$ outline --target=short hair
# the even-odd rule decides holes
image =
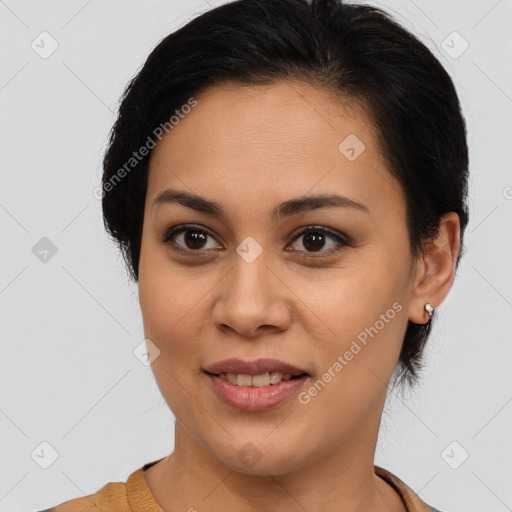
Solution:
[[[174,112],[205,88],[227,81],[243,84],[271,84],[283,80],[298,80],[354,101],[363,106],[375,125],[379,146],[391,173],[401,185],[405,197],[411,253],[420,257],[424,243],[438,234],[441,215],[451,211],[456,212],[460,220],[460,250],[456,264],[456,270],[463,252],[463,237],[467,222],[468,154],[465,123],[454,85],[447,71],[423,43],[379,8],[336,0],[237,0],[207,11],[164,38],[153,50],[139,71],[128,84],[121,98],[118,116],[112,128],[103,162],[102,203],[105,229],[120,248],[131,278],[137,282],[150,152],[134,161],[133,152],[146,145],[161,126],[168,131],[169,119]],[[422,354],[435,316],[426,324],[408,323],[395,375],[397,381],[414,384],[423,365]]]

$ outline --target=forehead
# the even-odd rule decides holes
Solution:
[[[150,160],[148,188],[148,199],[154,199],[159,192],[167,187],[186,190],[208,197],[224,197],[226,202],[243,206],[254,195],[269,203],[310,192],[321,193],[339,192],[379,206],[379,202],[401,198],[400,188],[389,172],[385,161],[378,147],[375,126],[364,108],[354,100],[334,95],[325,89],[298,82],[287,81],[266,85],[245,85],[229,82],[208,88],[196,96],[197,105],[187,114],[182,115],[178,124],[157,143]]]

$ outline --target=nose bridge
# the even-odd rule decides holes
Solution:
[[[229,293],[235,295],[237,299],[246,302],[254,303],[254,307],[261,307],[256,302],[266,302],[273,294],[272,288],[273,284],[270,276],[272,273],[269,268],[271,264],[270,252],[263,250],[263,248],[253,237],[247,237],[236,249],[236,254],[233,258],[233,267],[228,278]],[[246,301],[247,297],[251,300]]]
[[[245,239],[237,248],[233,258],[231,269],[222,281],[222,292],[215,305],[213,315],[216,325],[227,325],[239,332],[248,335],[255,332],[260,325],[273,326],[283,330],[288,324],[290,316],[283,293],[283,288],[272,272],[272,260],[270,252],[266,252],[254,239],[250,240]]]

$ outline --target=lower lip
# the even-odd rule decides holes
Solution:
[[[297,393],[304,384],[309,375],[305,375],[286,381],[281,381],[280,383],[259,388],[255,387],[244,387],[234,385],[226,381],[215,375],[207,374],[217,395],[226,403],[231,406],[238,409],[248,411],[259,411],[269,409],[277,406],[281,404]]]

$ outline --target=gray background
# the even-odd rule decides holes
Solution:
[[[122,90],[160,39],[199,13],[224,2],[193,0],[140,2],[84,0],[38,2],[0,0],[0,143],[0,225],[2,242],[0,273],[0,512],[36,511],[96,491],[109,481],[124,481],[133,470],[172,451],[174,419],[160,395],[150,370],[133,353],[144,339],[135,286],[129,283],[119,254],[103,232],[100,203],[92,194],[100,182],[102,155]],[[512,183],[510,152],[512,0],[452,1],[402,0],[377,3],[420,37],[440,59],[456,82],[466,117],[471,154],[470,223],[466,232],[466,251],[453,289],[437,312],[438,321],[427,349],[428,369],[416,390],[408,394],[392,393],[383,418],[376,463],[394,472],[431,504],[446,512],[500,512],[512,509],[511,462],[512,389],[510,372],[512,299],[511,251]],[[41,52],[51,49],[52,40],[39,34],[46,30],[59,45],[54,54],[42,59]],[[48,238],[58,252],[40,252],[49,246]]]

